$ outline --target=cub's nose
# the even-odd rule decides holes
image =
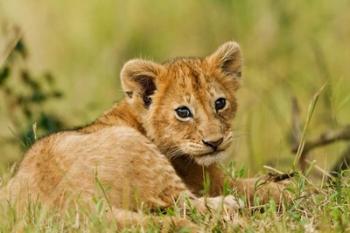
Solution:
[[[215,151],[219,145],[222,144],[223,140],[222,136],[221,138],[217,139],[206,139],[202,140],[203,144],[204,144],[214,149]]]

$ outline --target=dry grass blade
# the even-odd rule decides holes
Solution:
[[[308,127],[310,123],[315,109],[319,98],[323,91],[327,85],[327,83],[326,83],[319,89],[313,97],[313,98],[310,104],[309,105],[306,120],[302,133],[298,148],[294,161],[293,165],[293,169],[295,169],[297,164],[299,162],[303,152],[305,144],[305,139]]]

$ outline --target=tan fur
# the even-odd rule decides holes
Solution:
[[[29,196],[59,207],[67,206],[67,200],[73,200],[78,197],[88,201],[102,190],[97,189],[96,181],[105,187],[108,199],[114,210],[121,209],[135,210],[143,206],[151,208],[169,207],[184,194],[188,194],[200,209],[202,202],[195,196],[200,196],[203,186],[204,172],[209,174],[211,181],[210,196],[221,195],[225,178],[224,174],[217,167],[216,163],[226,156],[232,140],[232,132],[231,125],[237,109],[236,92],[239,86],[242,62],[240,48],[236,42],[227,42],[211,55],[204,58],[177,58],[162,64],[138,59],[127,62],[121,72],[121,82],[127,97],[90,125],[79,130],[56,133],[37,141],[26,154],[17,173],[7,186],[8,198],[17,198],[22,199]],[[249,180],[229,181],[233,188],[242,193],[248,193],[249,198],[253,197],[255,181]],[[193,117],[184,121],[175,115],[175,109],[181,106],[186,106],[193,112]],[[226,98],[226,107],[217,112],[213,104],[220,97]],[[222,143],[215,150],[202,142],[222,139]],[[279,186],[275,184],[266,186],[268,190],[279,191]],[[262,195],[266,199],[266,188]],[[114,215],[120,218],[120,213]],[[272,196],[277,197],[280,192]]]

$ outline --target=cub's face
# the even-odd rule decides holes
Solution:
[[[158,64],[143,60],[132,60],[125,64],[121,74],[123,87],[129,102],[137,112],[148,137],[156,144],[161,151],[171,159],[178,156],[189,156],[202,165],[208,165],[225,157],[232,140],[231,124],[236,112],[237,106],[235,94],[239,86],[239,81],[241,74],[241,56],[238,44],[234,42],[227,42],[210,56],[203,58],[178,58],[163,64]]]

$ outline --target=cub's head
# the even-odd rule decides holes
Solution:
[[[157,145],[160,150],[170,158],[181,156],[189,156],[202,165],[208,165],[219,160],[228,154],[227,150],[232,140],[231,124],[237,109],[236,94],[241,76],[242,59],[239,45],[234,42],[227,42],[220,47],[212,54],[204,58],[177,58],[161,64],[139,59],[132,60],[126,63],[121,72],[122,85],[128,102],[137,115],[146,132],[147,136]]]

